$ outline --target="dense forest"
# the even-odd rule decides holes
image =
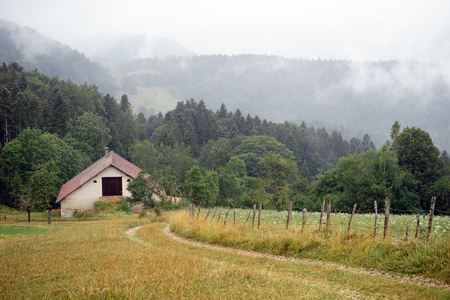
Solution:
[[[286,209],[288,199],[293,199],[295,209],[319,210],[323,199],[331,198],[336,209],[347,211],[357,201],[361,210],[369,209],[375,200],[382,200],[389,195],[394,209],[413,211],[427,209],[430,196],[436,196],[438,212],[450,211],[450,184],[449,159],[446,151],[440,152],[426,131],[415,127],[401,129],[401,123],[392,121],[390,142],[377,150],[369,135],[359,138],[344,139],[338,131],[328,133],[325,129],[287,122],[274,123],[249,114],[243,115],[239,108],[230,112],[224,103],[215,112],[207,108],[204,101],[191,99],[179,102],[174,110],[146,118],[142,112],[136,115],[125,93],[118,101],[108,94],[102,95],[95,85],[79,84],[45,76],[37,71],[26,72],[18,63],[0,65],[1,152],[0,156],[1,176],[1,204],[27,209],[26,199],[44,195],[47,207],[52,205],[61,185],[103,155],[105,145],[148,172],[157,179],[170,195],[180,196],[203,206],[219,205],[241,207],[263,202],[266,209]]]
[[[450,111],[450,83],[445,65],[412,61],[384,61],[368,62],[326,59],[290,58],[275,56],[242,54],[230,56],[224,55],[195,55],[175,42],[162,39],[153,42],[144,35],[97,35],[79,44],[76,50],[51,39],[30,28],[0,20],[0,62],[17,62],[27,71],[38,70],[45,75],[81,84],[96,85],[101,93],[119,98],[123,93],[127,93],[136,113],[143,112],[146,118],[162,109],[164,113],[174,107],[173,103],[155,109],[155,101],[169,101],[160,94],[180,101],[192,98],[198,100],[203,99],[207,107],[215,111],[224,103],[228,109],[234,112],[238,109],[245,115],[249,113],[272,122],[290,122],[327,129],[329,133],[338,130],[343,138],[362,137],[367,132],[378,149],[387,141],[393,120],[397,120],[405,127],[419,127],[428,132],[439,149],[450,149],[450,125],[446,111]]]
[[[377,148],[385,143],[393,120],[397,120],[405,126],[418,126],[429,132],[436,144],[442,149],[450,149],[450,126],[446,112],[450,110],[450,85],[441,66],[420,62],[385,61],[369,62],[292,58],[285,58],[277,56],[249,55],[228,56],[224,55],[206,55],[189,57],[148,58],[130,61],[118,61],[110,67],[112,72],[120,77],[121,88],[130,95],[138,91],[137,87],[163,87],[178,99],[185,99],[185,95],[198,99],[204,99],[207,106],[217,110],[223,102],[233,111],[239,108],[243,114],[251,113],[265,119],[277,122],[292,121],[300,124],[303,120],[308,124],[321,124],[330,132],[336,129],[347,139],[369,133]],[[146,112],[145,107],[137,106],[136,110]]]
[[[83,54],[69,47],[47,37],[28,27],[21,27],[8,21],[0,20],[0,61],[8,62],[18,62],[24,69],[29,71],[37,69],[42,73],[48,76],[56,76],[61,79],[67,80],[69,79],[77,83],[81,83],[95,84],[102,93],[115,93],[116,87],[109,71],[98,63],[92,61]]]

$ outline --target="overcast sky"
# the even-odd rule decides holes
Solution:
[[[256,1],[236,0],[215,1],[211,0],[75,0],[0,0],[0,19],[12,21],[22,26],[29,26],[50,37],[58,40],[70,46],[77,39],[98,33],[114,31],[133,33],[144,33],[150,36],[160,36],[172,39],[198,54],[233,54],[252,53],[318,59],[386,60],[390,59],[431,61],[441,60],[450,61],[450,0],[305,0]]]

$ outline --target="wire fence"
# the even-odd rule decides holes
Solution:
[[[248,225],[253,229],[268,225],[284,225],[288,230],[292,227],[302,231],[306,228],[312,228],[319,231],[337,227],[341,230],[345,230],[349,233],[354,230],[369,232],[375,237],[380,235],[384,238],[391,235],[408,239],[412,235],[417,238],[428,238],[432,235],[450,236],[450,212],[439,211],[440,215],[435,216],[436,209],[434,209],[436,198],[433,196],[429,211],[421,210],[402,210],[390,208],[390,199],[386,198],[385,206],[382,211],[378,211],[376,207],[376,201],[374,204],[374,210],[366,211],[358,211],[356,203],[351,213],[333,210],[331,206],[331,202],[323,203],[322,210],[311,212],[307,212],[305,208],[302,212],[293,211],[290,203],[290,209],[286,211],[278,211],[262,210],[261,202],[258,209],[256,205],[250,210],[234,210],[230,215],[230,208],[215,209],[213,212],[210,207],[203,220],[209,219],[211,224],[214,220],[217,222],[223,221],[226,226],[228,217],[233,219],[227,223],[233,223],[240,222]],[[199,218],[201,208],[191,204],[188,209],[190,217],[195,218]]]

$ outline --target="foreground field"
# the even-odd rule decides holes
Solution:
[[[206,248],[174,241],[161,231],[168,225],[166,215],[158,219],[152,216],[141,219],[133,216],[114,219],[71,223],[54,221],[51,226],[40,223],[0,223],[0,229],[7,233],[0,237],[0,298],[5,299],[177,299],[310,299],[324,298],[328,299],[369,298],[444,299],[449,297],[450,290],[446,287],[426,286],[360,273],[351,272],[324,264],[295,263]],[[141,242],[129,238],[125,233],[128,229],[143,225],[133,236]],[[11,227],[24,227],[19,230]]]
[[[428,238],[423,234],[419,234],[416,239],[413,235],[407,240],[393,230],[394,226],[390,226],[386,238],[383,238],[383,228],[379,229],[376,238],[373,233],[373,224],[355,226],[353,230],[348,231],[348,215],[343,214],[333,215],[330,228],[323,227],[320,233],[317,224],[310,220],[310,226],[292,225],[290,230],[286,230],[285,224],[279,221],[283,216],[284,212],[277,212],[263,211],[263,219],[260,230],[250,217],[247,223],[244,215],[249,213],[237,210],[236,222],[234,226],[234,214],[225,227],[223,216],[220,222],[217,216],[212,222],[210,217],[206,220],[206,211],[198,217],[191,217],[185,212],[174,213],[171,219],[171,229],[183,236],[211,244],[218,244],[229,247],[297,258],[317,259],[332,262],[337,262],[348,266],[375,269],[382,272],[393,272],[401,275],[416,276],[424,276],[430,279],[437,279],[450,285],[450,237],[446,231],[438,228],[448,228],[450,217],[440,218],[432,231],[432,235]],[[393,216],[391,222],[398,228],[407,223],[407,219],[415,220],[410,216]],[[360,215],[356,217],[364,224],[368,223],[369,217]]]

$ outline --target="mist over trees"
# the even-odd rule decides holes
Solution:
[[[233,111],[239,108],[244,115],[250,113],[271,121],[282,122],[286,121],[299,122],[304,121],[316,127],[324,127],[331,131],[337,128],[346,139],[369,133],[378,148],[389,138],[388,133],[394,119],[406,126],[418,126],[429,132],[436,144],[443,149],[450,149],[450,125],[446,112],[450,111],[450,84],[448,80],[447,71],[443,66],[429,63],[396,61],[362,62],[335,60],[288,59],[276,56],[250,55],[209,55],[207,56],[152,58],[118,62],[111,67],[114,73],[122,75],[121,86],[128,93],[136,93],[136,87],[163,87],[176,97],[183,100],[187,95],[195,99],[204,99],[206,104],[213,109],[218,109],[223,102]]]
[[[239,108],[231,112],[224,103],[215,111],[208,109],[204,101],[188,100],[179,102],[174,110],[146,118],[142,113],[135,114],[126,94],[119,99],[99,93],[95,85],[79,84],[45,76],[36,71],[27,72],[17,63],[0,65],[1,124],[0,183],[1,187],[0,204],[30,210],[53,209],[56,192],[63,183],[101,157],[106,146],[151,174],[171,196],[179,196],[206,206],[216,205],[242,207],[262,202],[266,209],[286,209],[287,200],[293,198],[293,208],[315,210],[320,208],[323,199],[332,197],[335,208],[345,211],[357,201],[364,210],[374,202],[389,196],[395,209],[414,210],[427,209],[429,195],[438,195],[437,212],[449,209],[450,189],[447,184],[450,174],[448,153],[439,151],[426,131],[416,127],[401,129],[400,122],[393,122],[390,141],[378,150],[367,133],[362,139],[354,137],[347,141],[338,131],[329,132],[325,129],[288,122],[276,123],[248,114],[244,116]],[[44,189],[50,184],[54,188]]]
[[[82,53],[47,37],[28,27],[21,27],[8,21],[0,20],[0,61],[5,63],[16,62],[20,64],[25,70],[30,71],[37,69],[42,73],[48,76],[56,76],[61,79],[66,80],[70,80],[80,84],[86,83],[91,84],[95,84],[102,93],[115,93],[116,87],[108,70],[98,63],[93,62]]]
[[[412,211],[427,209],[430,196],[438,196],[437,213],[450,210],[449,157],[446,150],[450,145],[450,125],[446,114],[450,109],[448,76],[442,66],[417,62],[359,62],[330,60],[288,59],[276,56],[246,55],[227,56],[219,55],[117,60],[112,50],[107,62],[117,81],[113,84],[108,71],[82,54],[43,36],[31,29],[0,21],[0,28],[0,149],[0,203],[30,212],[34,210],[51,210],[60,185],[101,157],[106,146],[151,174],[170,195],[183,197],[205,206],[219,205],[223,206],[248,207],[260,202],[268,209],[285,209],[289,199],[293,199],[293,209],[319,210],[323,199],[332,199],[334,208],[345,211],[358,201],[360,209],[369,209],[373,201],[391,197],[393,209]],[[173,110],[152,114],[133,106],[128,96],[137,92],[137,87],[158,87],[181,99]],[[135,36],[137,45],[146,45]],[[117,88],[126,91],[117,96]]]
[[[90,57],[50,39],[27,27],[20,27],[8,22],[0,21],[0,60],[6,63],[17,62],[28,72],[37,68],[44,74],[79,83],[95,84],[100,92],[117,97],[117,89],[131,95],[137,92],[137,87],[150,87],[163,89],[181,101],[189,98],[203,99],[208,107],[216,111],[223,102],[232,112],[239,108],[244,116],[249,113],[274,122],[288,121],[298,123],[305,121],[308,126],[325,127],[329,133],[337,129],[346,140],[355,137],[361,138],[367,132],[378,148],[389,139],[389,130],[393,120],[397,120],[404,126],[416,126],[428,131],[437,147],[450,150],[450,126],[446,113],[450,108],[450,85],[448,71],[444,65],[411,61],[388,61],[368,62],[295,58],[289,59],[277,56],[257,55],[195,55],[175,42],[161,38],[151,41],[145,35],[108,34],[98,35],[84,41],[79,45]],[[136,112],[143,112],[146,118],[156,112],[145,105],[135,107]],[[89,59],[96,59],[104,65],[94,63]]]

